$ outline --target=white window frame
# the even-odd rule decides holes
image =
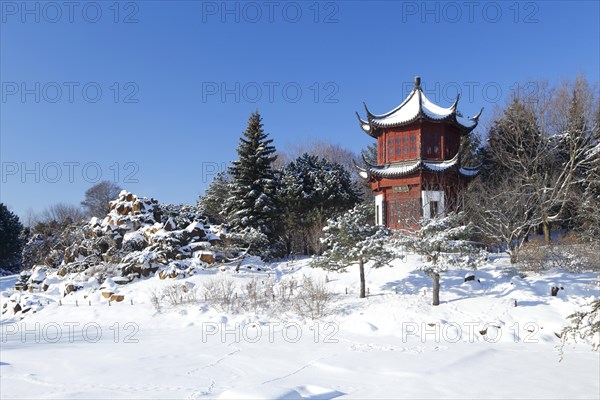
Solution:
[[[375,196],[375,224],[378,225],[385,225],[385,222],[383,218],[384,212],[384,196],[383,194],[379,194]]]
[[[430,214],[430,202],[438,202],[438,217],[445,217],[445,198],[444,191],[422,191],[421,195],[422,199],[422,215],[424,220],[428,220],[432,218]]]

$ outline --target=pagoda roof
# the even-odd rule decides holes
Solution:
[[[424,160],[420,159],[390,163],[380,166],[374,165],[370,163],[363,157],[364,167],[355,164],[360,176],[364,179],[369,180],[372,178],[396,178],[405,176],[420,171],[442,172],[446,171],[453,170],[464,176],[473,177],[479,173],[479,167],[474,168],[464,167],[460,166],[458,152],[456,156],[449,160]]]
[[[399,127],[407,125],[419,120],[426,120],[434,122],[448,122],[453,124],[466,133],[471,131],[477,126],[479,118],[484,108],[476,115],[472,117],[464,117],[457,109],[460,96],[458,95],[453,104],[447,108],[442,107],[430,101],[424,94],[420,84],[420,76],[415,77],[415,86],[406,99],[398,106],[385,114],[377,115],[370,112],[363,102],[368,119],[363,120],[357,112],[356,114],[362,129],[368,134],[373,137],[379,136],[379,128]]]

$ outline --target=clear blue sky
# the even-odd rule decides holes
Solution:
[[[78,203],[96,179],[114,180],[128,190],[166,202],[194,202],[207,186],[212,169],[235,158],[235,147],[251,112],[257,109],[262,113],[265,127],[279,148],[311,138],[328,140],[358,151],[372,141],[358,127],[354,112],[363,113],[362,100],[376,113],[384,113],[399,104],[411,89],[413,77],[420,74],[426,94],[447,107],[458,90],[462,91],[461,112],[471,116],[484,106],[488,115],[518,84],[545,78],[552,83],[583,73],[596,86],[599,80],[599,2],[498,2],[358,2],[214,2],[186,1],[78,2],[71,6],[60,2],[2,1],[0,33],[1,113],[0,117],[2,177],[0,199],[22,217],[28,207],[38,211],[55,202]]]

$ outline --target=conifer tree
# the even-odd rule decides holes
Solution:
[[[442,273],[453,267],[464,267],[475,268],[486,260],[487,256],[485,252],[474,247],[468,239],[472,233],[472,226],[464,223],[464,218],[462,214],[452,213],[445,217],[440,217],[419,221],[420,227],[413,235],[401,237],[397,243],[406,245],[410,249],[423,256],[427,257],[427,262],[422,268],[424,272],[432,278],[433,284],[433,298],[432,305],[437,306],[440,302],[440,277]]]
[[[313,266],[336,271],[344,271],[353,264],[358,264],[360,280],[360,298],[366,297],[365,264],[373,261],[372,268],[377,268],[390,263],[397,256],[386,245],[389,241],[389,230],[380,226],[375,226],[370,223],[374,220],[372,205],[360,204],[336,218],[329,220],[327,225],[323,230],[324,237],[322,241],[328,247],[323,256],[313,259]]]
[[[359,191],[347,170],[341,165],[316,156],[305,153],[285,167],[280,174],[278,195],[288,240],[288,251],[292,246],[291,239],[301,236],[299,240],[303,245],[305,253],[319,253],[320,247],[319,239],[321,231],[327,219],[334,217],[354,206],[360,199]]]
[[[198,204],[202,209],[203,213],[208,217],[211,223],[216,224],[220,224],[225,222],[224,212],[225,202],[229,196],[229,190],[230,178],[225,171],[221,171],[216,175],[204,194],[199,200]]]
[[[275,197],[275,179],[272,164],[275,160],[275,147],[271,145],[272,141],[264,131],[260,113],[256,112],[250,116],[247,128],[240,139],[239,145],[237,149],[238,158],[229,169],[231,180],[229,187],[229,197],[226,202],[225,211],[226,220],[233,231],[241,232],[247,229],[253,229],[267,236],[272,243],[276,240],[277,212]]]
[[[8,210],[5,204],[0,203],[0,269],[15,270],[20,264],[23,245],[21,234],[23,227],[19,220],[18,216]]]

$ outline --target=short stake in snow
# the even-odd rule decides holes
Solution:
[[[322,256],[313,259],[313,266],[320,267],[328,270],[344,272],[350,265],[358,264],[360,280],[360,298],[366,298],[365,269],[365,264],[373,261],[372,268],[377,268],[388,264],[395,258],[395,254],[385,246],[389,239],[390,231],[381,226],[375,226],[369,223],[374,220],[373,209],[370,204],[360,204],[338,217],[329,221],[323,230],[322,244],[327,248]]]

